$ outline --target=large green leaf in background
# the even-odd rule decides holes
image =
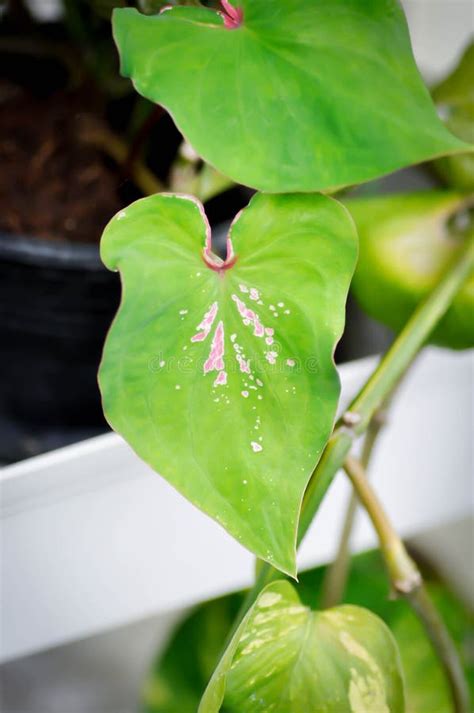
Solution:
[[[474,144],[474,42],[470,42],[454,71],[433,90],[432,94],[441,115],[450,131],[459,138]],[[470,152],[465,154],[447,156],[436,161],[435,165],[439,173],[449,186],[465,190],[474,190],[474,154]]]
[[[402,328],[420,301],[429,293],[464,246],[466,240],[474,240],[474,228],[471,217],[470,227],[456,229],[455,215],[470,203],[464,194],[436,191],[347,200],[346,204],[354,217],[359,231],[360,249],[359,261],[352,285],[356,297],[367,313],[397,331]],[[474,346],[474,272],[458,292],[445,316],[440,321],[430,338],[432,343],[460,349]],[[465,212],[464,217],[468,224],[469,216]]]
[[[185,618],[165,649],[157,658],[145,687],[142,708],[143,713],[196,713],[203,692],[211,676],[226,637],[243,598],[243,594],[233,594],[201,605]],[[384,565],[378,552],[370,552],[354,557],[345,597],[346,602],[371,609],[389,625],[400,649],[406,684],[406,713],[452,713],[449,688],[441,667],[420,623],[405,601],[389,599],[389,588]],[[428,571],[424,575],[430,595],[444,620],[460,653],[472,694],[474,691],[474,658],[472,644],[474,633],[474,623],[472,615],[456,597]],[[318,607],[325,567],[320,567],[301,574],[298,589],[302,602],[311,607]],[[231,713],[224,705],[221,713]]]
[[[470,148],[449,133],[440,121],[413,59],[405,17],[397,0],[286,0],[274,3],[267,0],[242,0],[243,22],[237,29],[227,29],[219,15],[210,9],[178,6],[153,17],[141,15],[135,9],[117,9],[113,19],[114,36],[120,52],[122,74],[132,79],[139,93],[169,109],[183,134],[202,157],[234,180],[270,192],[332,190],[378,177],[400,167]]]
[[[287,573],[295,575],[295,543],[302,495],[332,428],[339,395],[339,382],[332,355],[343,328],[345,302],[356,259],[357,239],[354,225],[346,209],[334,200],[320,195],[257,195],[233,223],[225,264],[210,253],[208,227],[201,206],[187,196],[157,195],[136,202],[117,215],[104,230],[101,255],[108,268],[121,271],[123,286],[122,304],[107,339],[99,377],[106,417],[114,429],[129,442],[137,453],[191,501],[215,519],[249,549]]]
[[[212,678],[201,702],[198,713],[218,713],[225,696],[225,707],[232,713],[301,713],[305,711],[316,713],[404,713],[404,693],[399,656],[395,642],[387,626],[368,610],[347,605],[320,612],[313,611],[301,603],[294,587],[287,582],[281,581],[268,585],[262,592],[236,632]]]

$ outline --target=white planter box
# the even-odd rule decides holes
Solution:
[[[3,627],[2,658],[7,660],[104,631],[150,615],[168,612],[251,583],[253,557],[211,520],[196,509],[135,456],[118,435],[106,435],[7,467],[1,472],[2,494]],[[472,354],[429,349],[421,356],[403,386],[392,411],[392,422],[381,437],[373,464],[375,485],[400,531],[407,537],[433,526],[465,517],[472,508],[471,459],[471,410]],[[307,566],[325,561],[333,553],[348,493],[346,479],[339,475],[303,545],[300,564]],[[346,364],[340,370],[343,387],[342,405],[346,405],[375,366],[376,358]],[[360,549],[375,543],[369,525],[364,520],[355,530],[355,548]]]

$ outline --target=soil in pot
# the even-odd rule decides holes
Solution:
[[[117,276],[105,270],[100,261],[98,243],[102,229],[113,214],[139,194],[125,182],[116,167],[108,163],[100,149],[85,139],[92,126],[96,134],[102,125],[99,113],[90,113],[94,95],[85,87],[78,91],[58,91],[44,99],[6,80],[0,83],[0,159],[3,168],[0,178],[0,330],[2,345],[0,364],[2,375],[0,390],[0,460],[16,460],[105,430],[96,378],[104,336],[119,302],[119,281]],[[130,195],[120,195],[125,184]]]

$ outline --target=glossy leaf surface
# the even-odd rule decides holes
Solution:
[[[462,248],[468,236],[451,224],[449,220],[467,204],[467,198],[461,194],[450,192],[425,192],[369,198],[354,199],[346,202],[357,224],[360,238],[360,256],[352,287],[357,299],[368,314],[397,331],[402,328],[417,305],[433,288],[443,273]],[[474,274],[472,274],[455,298],[449,310],[439,323],[430,339],[433,343],[454,348],[466,348],[474,346]],[[473,228],[471,224],[470,232],[472,241]]]
[[[114,429],[129,442],[137,453],[184,495],[221,524],[245,546],[287,573],[295,574],[295,540],[303,492],[332,429],[339,393],[339,382],[332,355],[343,328],[346,296],[356,260],[357,243],[354,225],[346,209],[332,199],[316,195],[256,195],[232,225],[226,263],[212,255],[207,223],[199,204],[186,197],[158,195],[135,202],[111,221],[103,235],[102,256],[107,267],[121,271],[123,286],[122,304],[107,340],[99,377],[106,417]]]
[[[185,618],[163,652],[158,656],[146,684],[143,699],[143,713],[196,713],[203,692],[212,674],[228,632],[243,598],[242,594],[233,594],[201,605]],[[389,599],[389,588],[384,565],[378,552],[370,552],[354,557],[345,594],[345,602],[369,608],[388,624],[399,646],[406,685],[406,713],[450,713],[452,708],[449,688],[441,666],[421,625],[406,601]],[[474,635],[474,619],[467,607],[451,593],[447,587],[433,577],[433,573],[424,572],[424,578],[431,597],[439,611],[459,651],[472,694],[474,690],[474,658],[470,644]],[[299,595],[305,604],[317,607],[326,567],[318,567],[300,575]],[[221,713],[230,713],[223,705]]]
[[[220,15],[208,8],[176,7],[149,18],[132,9],[117,9],[114,15],[114,36],[120,52],[122,75],[131,77],[138,92],[169,110],[183,134],[202,157],[235,181],[270,192],[335,190],[346,185],[364,182],[402,167],[442,155],[469,149],[466,144],[452,136],[440,121],[413,59],[405,18],[397,0],[296,0],[274,3],[265,0],[243,0],[238,5],[244,15],[241,25],[229,30]]]
[[[198,713],[218,713],[225,694],[225,706],[231,713],[300,713],[304,711],[331,713],[404,713],[403,683],[397,647],[389,630],[382,621],[367,610],[352,606],[342,606],[322,612],[316,612],[301,604],[295,589],[289,582],[276,582],[265,588],[235,634],[204,694]]]

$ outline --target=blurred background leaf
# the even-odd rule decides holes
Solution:
[[[471,42],[465,50],[455,70],[433,89],[432,94],[442,119],[453,134],[469,143],[474,143],[474,42]],[[466,154],[441,158],[434,163],[435,169],[447,185],[465,190],[474,190],[474,154]]]

